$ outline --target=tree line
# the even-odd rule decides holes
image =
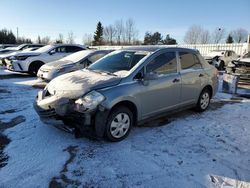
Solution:
[[[138,31],[136,27],[135,23],[133,19],[129,19],[125,22],[124,23],[122,19],[117,21],[112,25],[105,26],[100,22],[97,23],[96,31],[95,32],[92,41],[92,37],[91,34],[85,34],[83,41],[85,44],[92,45],[141,45],[172,44],[177,44],[176,39],[170,37],[169,33],[165,37],[160,33],[158,31],[153,33],[149,32],[146,32],[143,41],[140,41],[138,37]]]
[[[32,43],[31,39],[23,37],[19,37],[17,38],[13,33],[11,30],[3,29],[1,30],[0,31],[0,44],[17,44],[28,43]]]
[[[140,42],[138,36],[138,31],[136,27],[135,21],[133,19],[129,19],[124,22],[123,20],[118,20],[113,24],[112,24],[105,26],[99,21],[97,24],[96,31],[95,31],[93,36],[90,34],[85,34],[83,38],[83,43],[87,44],[88,45],[136,45],[140,44]]]
[[[86,45],[148,45],[166,45],[177,44],[177,40],[171,37],[169,33],[164,35],[157,31],[153,32],[146,31],[142,42],[139,38],[139,31],[134,20],[130,18],[125,21],[121,20],[118,20],[111,24],[105,26],[99,21],[97,24],[95,32],[92,34],[84,34],[82,42]],[[198,25],[193,25],[186,31],[183,39],[184,43],[189,44],[199,44],[218,43],[222,42],[231,43],[238,43],[247,42],[248,32],[245,28],[240,28],[227,32],[225,28],[215,28],[212,32]],[[0,32],[0,44],[13,44],[32,43],[31,38],[21,37],[16,37],[11,30],[3,29]],[[58,37],[53,40],[48,36],[43,36],[45,37],[38,36],[36,40],[32,42],[41,44],[60,43],[75,43],[75,39],[76,37],[71,30],[64,39],[64,34],[59,33]]]
[[[232,43],[239,43],[246,42],[247,40],[248,32],[246,29],[240,28],[227,32],[225,28],[215,28],[213,32],[211,34],[210,31],[198,25],[194,25],[190,27],[185,34],[184,38],[184,42],[188,44],[201,44],[216,43],[216,44],[221,42]]]

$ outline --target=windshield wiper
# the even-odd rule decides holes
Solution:
[[[95,70],[87,68],[86,69],[96,73],[103,74],[104,73],[110,75],[117,76],[117,75],[111,72],[102,70]]]
[[[112,72],[100,70],[102,71],[99,71],[105,73],[109,75],[118,76],[116,74],[112,73]]]

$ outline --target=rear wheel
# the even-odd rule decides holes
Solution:
[[[204,89],[201,93],[199,97],[198,101],[196,105],[196,110],[200,112],[201,112],[205,111],[208,107],[210,103],[211,95],[211,91],[210,93],[209,89]]]
[[[34,61],[36,62],[32,62],[29,67],[29,71],[28,69],[29,74],[34,75],[32,76],[36,76],[38,71],[40,68],[44,63],[39,61]]]
[[[108,118],[108,120],[106,126],[106,135],[108,140],[111,141],[115,142],[120,141],[127,137],[130,131],[134,121],[132,112],[126,107],[124,106],[120,106],[111,111],[111,112]]]

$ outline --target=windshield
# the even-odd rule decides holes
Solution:
[[[19,50],[26,46],[26,44],[21,44],[23,45],[19,45],[18,47],[15,48],[18,50]]]
[[[55,46],[52,45],[47,45],[45,46],[40,48],[34,51],[37,52],[42,53],[46,52],[50,50]]]
[[[243,57],[244,58],[250,58],[250,52],[246,53]]]
[[[78,52],[77,52],[65,57],[62,59],[60,60],[65,61],[77,62],[81,60],[93,52],[93,50],[83,50]]]
[[[116,51],[112,53],[99,60],[95,63],[89,66],[89,70],[104,72],[108,72],[113,73],[120,71],[128,71],[132,69],[132,67],[136,65],[141,59],[147,55],[147,52],[126,51],[125,51]]]

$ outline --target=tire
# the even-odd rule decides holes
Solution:
[[[36,76],[38,71],[40,68],[44,63],[39,61],[35,61],[37,62],[32,62],[29,67],[29,70],[28,71],[30,75]]]
[[[199,97],[198,101],[196,105],[196,111],[201,112],[205,111],[209,106],[211,98],[211,94],[210,90],[205,88],[206,89],[203,89]]]
[[[116,142],[120,141],[126,138],[128,135],[134,123],[134,118],[132,113],[127,107],[123,106],[118,106],[120,107],[117,107],[113,110],[110,113],[107,120],[106,129],[106,136],[109,141]]]

